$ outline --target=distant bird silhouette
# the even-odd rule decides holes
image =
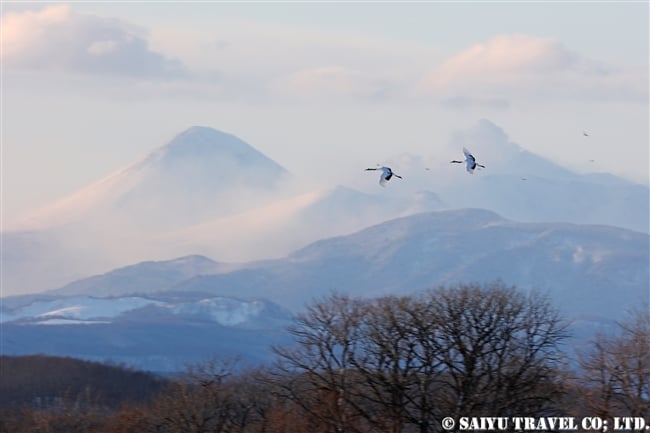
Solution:
[[[590,135],[585,131],[583,131],[583,136],[587,137]]]
[[[394,176],[398,178],[402,179],[402,177],[392,172],[391,168],[384,166],[380,166],[382,167],[372,168],[367,168],[366,171],[371,170],[379,170],[383,172],[380,176],[379,184],[383,187],[385,187],[385,184]]]
[[[466,163],[466,169],[468,173],[473,174],[474,170],[478,167],[485,168],[485,166],[477,163],[475,157],[465,148],[463,148],[463,152],[465,156],[465,161],[453,160],[449,162],[452,163]]]

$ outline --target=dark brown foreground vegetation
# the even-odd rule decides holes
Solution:
[[[526,294],[500,284],[481,286],[468,285],[455,288],[438,288],[417,296],[387,297],[368,301],[334,295],[312,305],[297,317],[290,331],[295,338],[295,346],[275,348],[278,363],[271,367],[242,371],[234,361],[216,360],[189,368],[184,376],[170,380],[118,367],[51,357],[2,357],[0,369],[0,432],[63,433],[201,433],[234,432],[249,433],[440,432],[443,417],[480,416],[575,416],[640,416],[650,421],[650,314],[646,308],[631,315],[616,336],[598,336],[590,347],[581,352],[580,368],[568,368],[563,350],[567,327],[545,297],[535,293]]]

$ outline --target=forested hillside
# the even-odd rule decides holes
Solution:
[[[85,361],[72,358],[41,355],[31,356],[0,356],[0,408],[10,408],[28,405],[37,408],[47,408],[72,402],[86,406],[100,405],[109,408],[115,408],[125,403],[133,403],[143,401],[160,391],[166,382],[163,378],[145,372],[131,370],[124,366]]]

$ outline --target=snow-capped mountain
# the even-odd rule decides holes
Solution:
[[[4,298],[0,314],[4,352],[11,354],[40,352],[104,360],[108,357],[147,369],[170,370],[182,368],[182,364],[215,354],[243,357],[248,362],[268,362],[271,358],[270,345],[291,341],[285,330],[290,321],[289,310],[300,311],[305,304],[335,291],[363,297],[413,293],[436,285],[500,280],[524,290],[537,289],[547,294],[582,337],[588,337],[596,329],[621,318],[630,307],[647,300],[650,293],[650,238],[647,234],[609,226],[560,223],[526,223],[511,221],[485,209],[465,209],[423,213],[390,220],[348,235],[319,240],[280,259],[222,265],[199,255],[161,262],[145,262],[74,282],[60,289],[36,295]]]
[[[35,301],[24,306],[6,311],[0,311],[0,323],[7,323],[14,322],[44,325],[73,324],[102,324],[109,323],[117,317],[125,313],[152,305],[160,305],[159,301],[139,297],[107,298],[79,297],[69,297]]]
[[[471,207],[489,209],[513,220],[533,222],[560,221],[581,224],[608,224],[647,233],[650,208],[648,186],[634,184],[607,174],[578,174],[535,155],[509,140],[503,130],[485,119],[475,127],[453,137],[447,147],[429,159],[412,155],[401,155],[387,162],[405,178],[382,189],[377,183],[376,172],[363,172],[363,165],[356,173],[341,175],[341,185],[312,186],[314,180],[297,179],[278,164],[235,136],[206,127],[192,127],[139,161],[76,193],[32,214],[22,221],[22,230],[3,231],[3,295],[38,292],[63,286],[69,282],[133,263],[200,254],[225,262],[240,262],[284,257],[292,251],[322,238],[344,235],[393,218],[434,210]],[[463,145],[473,151],[486,168],[470,176],[459,164],[449,164],[449,160],[461,158]],[[356,180],[353,188],[344,182],[352,177]]]
[[[263,205],[288,193],[291,176],[287,170],[237,137],[211,128],[194,126],[179,134],[168,143],[136,162],[50,205],[26,215],[18,222],[5,224],[3,235],[3,294],[32,293],[60,286],[70,281],[138,261],[157,260],[196,253],[195,249],[185,253],[167,248],[167,244],[157,240],[160,233]]]
[[[167,296],[149,297],[138,296],[110,297],[70,296],[36,300],[14,308],[0,311],[0,323],[9,323],[29,325],[42,325],[105,324],[128,321],[178,320],[211,322],[228,327],[257,328],[270,328],[278,322],[288,323],[291,314],[287,311],[265,300],[244,300],[222,297],[195,298],[190,296],[182,300]]]
[[[570,314],[610,317],[613,311],[620,312],[648,295],[650,281],[649,258],[650,238],[647,234],[609,226],[560,223],[523,223],[506,219],[490,211],[477,208],[422,213],[395,219],[347,235],[320,240],[279,259],[240,263],[182,279],[170,279],[174,284],[140,285],[140,293],[173,293],[179,295],[265,297],[294,310],[299,310],[303,304],[334,290],[361,296],[408,293],[436,285],[460,282],[484,282],[499,279],[526,289],[537,288],[547,292]],[[138,294],[136,284],[128,284],[115,277],[133,271],[129,277],[133,281],[141,281],[140,270],[147,276],[144,265],[140,264],[66,285],[64,289],[48,292],[43,295],[59,294],[93,296],[97,294],[121,296]],[[162,263],[160,267],[173,266],[172,262]]]
[[[165,145],[155,150],[142,159],[71,195],[51,205],[25,216],[19,226],[36,229],[68,225],[82,220],[86,223],[112,222],[122,224],[137,224],[137,229],[147,231],[194,223],[213,217],[235,213],[253,205],[246,199],[270,200],[290,176],[287,170],[236,136],[207,127],[195,126],[180,133]]]
[[[0,310],[0,325],[3,329],[0,339],[4,355],[43,353],[93,360],[118,362],[146,370],[176,372],[182,370],[190,363],[202,362],[212,357],[240,359],[247,365],[266,363],[272,359],[271,344],[286,344],[289,338],[285,330],[292,316],[286,309],[263,299],[246,300],[222,297],[199,297],[185,296],[181,299],[168,294],[164,296],[135,296],[104,298],[85,296],[28,298],[12,299],[14,307]]]
[[[650,288],[649,253],[650,239],[647,234],[608,226],[570,224],[566,223],[524,223],[508,220],[490,211],[475,209],[465,209],[419,214],[392,220],[349,235],[318,241],[281,259],[254,263],[229,273],[198,276],[176,286],[175,290],[230,295],[251,296],[264,287],[264,293],[282,305],[298,310],[306,302],[335,290],[362,296],[406,293],[441,284],[452,284],[458,282],[484,282],[498,279],[525,289],[537,288],[548,293],[566,313],[572,316],[587,315],[610,317],[647,298]]]
[[[202,254],[232,262],[283,256],[294,249],[321,238],[351,232],[387,219],[410,213],[438,208],[440,204],[432,191],[426,197],[419,193],[387,198],[341,186],[304,190],[284,168],[237,137],[211,128],[195,126],[188,129],[142,159],[75,193],[28,215],[12,230],[3,232],[4,294],[33,293],[62,286],[67,282],[139,261],[163,260],[169,257]]]
[[[52,292],[58,295],[64,295],[87,292],[93,296],[110,296],[134,294],[143,295],[172,289],[175,285],[194,276],[206,274],[214,274],[231,269],[232,265],[218,263],[204,256],[194,255],[170,260],[141,262],[136,264],[116,269],[106,273],[75,281]]]

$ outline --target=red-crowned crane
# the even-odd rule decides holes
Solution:
[[[485,168],[485,166],[477,163],[474,156],[465,148],[463,148],[463,152],[465,156],[465,161],[453,160],[449,162],[452,163],[466,163],[466,169],[468,173],[473,174],[474,171],[476,167]]]
[[[391,169],[391,168],[384,166],[380,166],[382,167],[372,168],[367,168],[366,171],[371,170],[379,170],[383,173],[380,176],[379,184],[383,187],[385,187],[386,183],[394,176],[398,178],[402,179],[402,177],[394,173]]]

